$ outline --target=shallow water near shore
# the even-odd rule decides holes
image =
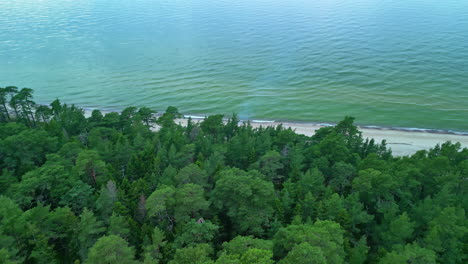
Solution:
[[[148,106],[160,110],[172,105],[179,107],[181,112],[195,114],[238,113],[242,119],[267,120],[292,120],[310,122],[337,122],[346,115],[356,116],[359,124],[401,128],[419,128],[468,132],[468,1],[405,0],[340,0],[320,1],[298,0],[192,0],[135,1],[119,0],[1,0],[0,5],[0,86],[12,85],[34,88],[37,102],[47,103],[56,98],[85,107],[120,110],[126,106]]]

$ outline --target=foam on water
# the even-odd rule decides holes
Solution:
[[[200,116],[188,115],[184,115],[184,118],[200,119],[205,119],[205,116]]]
[[[259,123],[275,123],[275,121],[273,120],[257,120],[253,119],[255,120],[251,120],[252,122]]]

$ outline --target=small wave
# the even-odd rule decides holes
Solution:
[[[273,123],[276,121],[272,120],[251,120],[252,122],[257,123]]]
[[[468,136],[468,132],[455,131],[451,130],[431,129],[422,128],[408,127],[395,127],[375,126],[359,126],[359,128],[369,129],[382,130],[391,130],[409,132],[423,133],[444,134],[450,134],[457,135]]]
[[[335,126],[335,124],[325,123],[320,123],[316,124],[316,125],[328,127]]]
[[[184,118],[200,119],[205,119],[205,117],[203,116],[187,115],[184,115]]]
[[[468,136],[468,132],[451,130],[408,127],[377,126],[375,125],[358,125],[359,129],[387,130],[404,131],[408,132],[423,133],[443,134],[447,134],[463,136]],[[265,123],[263,124],[280,123],[301,125],[304,124],[315,125],[324,127],[328,127],[335,126],[337,123],[322,123],[310,121],[282,120],[258,120],[254,119],[250,120],[246,119],[242,119],[239,123],[250,121],[256,123]],[[124,108],[113,107],[115,108],[105,108],[94,105],[87,105],[73,104],[76,106],[84,110],[86,114],[90,114],[94,110],[100,110],[104,114],[112,112],[121,112]],[[206,118],[210,114],[202,115],[184,115],[184,118],[190,118],[198,120],[202,120]],[[39,101],[37,105],[43,105],[48,106],[48,104],[43,101]],[[228,119],[227,117],[222,120],[227,121]],[[156,114],[155,116],[160,116],[160,114]],[[67,104],[72,105],[72,102]]]

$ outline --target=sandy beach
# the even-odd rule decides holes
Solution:
[[[372,138],[379,143],[385,139],[394,156],[402,156],[411,155],[420,150],[427,150],[447,141],[460,142],[463,147],[468,148],[468,135],[464,135],[437,133],[433,133],[425,131],[406,131],[381,128],[377,128],[373,129],[360,127],[359,129],[362,133],[364,138]],[[286,128],[294,129],[296,133],[311,136],[315,133],[315,131],[326,125],[286,122],[261,122],[251,121],[251,124],[254,128],[270,126],[277,126],[281,124]],[[187,125],[187,119],[183,119],[177,119],[176,122],[182,125]],[[194,119],[194,121],[200,121],[203,119]]]
[[[420,150],[428,150],[439,144],[441,144],[447,141],[455,142],[459,142],[463,148],[468,148],[468,135],[453,134],[445,133],[434,133],[426,131],[410,131],[381,128],[373,128],[359,127],[359,129],[362,133],[364,138],[372,138],[378,143],[385,139],[387,143],[387,147],[391,148],[392,152],[394,156],[402,156],[411,155]],[[281,124],[286,128],[294,129],[296,133],[310,136],[314,135],[315,131],[327,125],[308,123],[280,122],[265,122],[252,120],[251,124],[254,128],[272,126],[277,126]],[[180,125],[185,126],[188,120],[186,117],[174,120]],[[84,110],[86,118],[87,117],[91,116],[91,110]],[[191,118],[195,122],[201,122],[204,118]],[[111,111],[100,111],[104,114]],[[158,131],[157,125],[153,130]]]

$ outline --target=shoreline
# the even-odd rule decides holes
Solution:
[[[459,142],[462,148],[468,148],[468,133],[462,132],[411,128],[401,128],[389,127],[391,128],[372,126],[361,126],[357,125],[364,139],[368,138],[372,138],[378,143],[385,139],[387,144],[387,147],[391,149],[394,156],[404,156],[411,155],[420,150],[428,150],[435,147],[437,144],[441,144],[447,141],[455,142]],[[262,120],[241,120],[240,123],[249,121],[253,128],[266,127],[275,127],[282,124],[284,128],[290,128],[299,134],[310,136],[314,135],[315,131],[323,127],[334,126],[334,124],[328,123],[315,123],[284,121],[286,122]],[[175,119],[175,122],[185,127],[190,116],[194,122],[201,122],[205,118],[198,115],[184,115],[184,118]],[[93,109],[83,108],[86,117],[90,116]],[[119,112],[121,111],[101,110],[103,114],[111,112]]]
[[[442,134],[455,135],[468,136],[468,131],[459,131],[451,129],[424,128],[412,127],[384,126],[386,125],[372,125],[358,124],[354,124],[361,129],[382,130],[387,130],[407,132],[416,133],[425,133]],[[333,122],[305,121],[298,120],[278,119],[273,120],[251,119],[240,119],[241,122],[245,122],[250,121],[251,123],[270,124],[283,124],[306,125],[314,125],[322,127],[330,126],[334,126],[337,124]],[[90,115],[93,110],[100,110],[104,114],[108,113],[113,112],[121,113],[123,109],[108,109],[89,107],[83,107],[77,106],[84,110],[86,118]],[[187,119],[190,117],[194,120],[203,120],[207,116],[212,115],[194,114],[183,114],[184,118]],[[158,117],[165,111],[161,110],[156,114],[154,116]],[[228,119],[224,118],[226,120]]]
[[[423,133],[442,134],[455,135],[468,136],[468,132],[457,131],[453,130],[435,129],[424,128],[402,127],[385,126],[367,125],[360,125],[355,123],[355,125],[361,129],[380,130],[388,130],[405,132],[416,133]],[[258,120],[254,119],[248,120],[242,120],[241,118],[240,122],[245,122],[249,121],[252,123],[256,123],[268,125],[269,124],[283,124],[306,125],[312,125],[321,127],[334,126],[338,123],[322,122],[286,120]],[[184,115],[184,118],[188,119],[190,117],[194,120],[202,120],[205,118],[201,116]]]
[[[363,126],[358,126],[358,128],[362,133],[363,139],[372,138],[378,143],[385,139],[388,148],[391,148],[394,156],[404,156],[411,155],[420,150],[428,150],[435,147],[437,144],[441,144],[447,141],[455,142],[459,142],[463,148],[468,148],[468,134],[433,133],[422,130],[417,130],[413,131],[381,128],[371,128]],[[286,128],[292,128],[296,133],[311,136],[315,134],[315,131],[323,127],[331,126],[333,124],[296,123],[298,122],[259,122],[251,119],[251,125],[255,128],[272,126],[275,127],[281,124]],[[187,121],[187,118],[182,118],[180,119],[176,119],[176,122],[182,125],[186,125]],[[195,121],[200,121],[204,119],[192,119]]]

